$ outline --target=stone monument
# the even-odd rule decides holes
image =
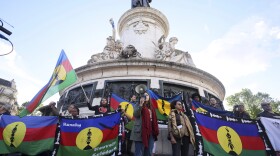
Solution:
[[[84,66],[79,67],[75,69],[79,80],[71,86],[60,92],[61,96],[58,106],[64,111],[69,104],[73,103],[79,106],[82,114],[93,116],[94,112],[88,110],[86,106],[86,99],[85,94],[89,98],[92,105],[98,105],[100,101],[101,97],[108,97],[112,92],[125,99],[129,99],[132,94],[140,94],[136,88],[140,85],[152,90],[165,97],[170,97],[182,92],[185,99],[189,98],[192,93],[199,93],[203,98],[208,99],[213,97],[220,101],[224,101],[225,89],[222,83],[214,76],[196,67],[189,52],[185,50],[176,49],[176,44],[181,40],[176,37],[168,37],[169,31],[169,25],[168,20],[165,15],[158,10],[147,6],[132,6],[132,8],[125,12],[120,18],[117,25],[117,30],[115,27],[113,19],[110,19],[113,34],[106,38],[107,42],[102,52],[92,55]],[[170,146],[159,149],[158,153],[166,154],[170,154],[171,150]],[[157,142],[160,144],[167,140],[164,136]],[[115,37],[116,30],[120,37],[118,40]]]

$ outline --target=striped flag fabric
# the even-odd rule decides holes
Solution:
[[[113,110],[117,110],[119,106],[120,107],[122,108],[120,109],[123,109],[126,115],[129,119],[132,119],[133,117],[135,103],[130,102],[124,99],[113,93],[112,92],[110,99],[110,106]]]
[[[155,93],[151,90],[147,90],[147,92],[150,96],[152,104],[155,109],[157,117],[159,123],[165,124],[167,121],[169,113],[170,115],[171,108],[170,104],[174,101],[177,100],[181,100],[182,98],[182,94],[179,94],[175,96],[168,98],[163,97]]]
[[[55,134],[58,120],[58,118],[53,116],[46,116],[42,117],[34,116],[28,116],[21,118],[17,116],[3,115],[0,118],[0,154],[6,154],[18,152],[28,155],[36,155],[40,153],[48,150],[52,150],[54,143]]]
[[[65,89],[67,87],[76,82],[77,78],[75,71],[69,61],[64,51],[65,50],[62,50],[54,70],[53,74],[50,79],[48,83],[39,91],[27,105],[26,108],[21,111],[19,115],[21,117],[25,116],[33,112],[40,104],[53,95],[61,90]]]
[[[60,137],[61,135],[60,145],[57,154],[57,156],[99,156],[108,155],[118,150],[118,143],[119,127],[121,115],[120,112],[115,112],[102,117],[94,117],[86,119],[78,119],[62,118],[60,124]]]
[[[195,127],[196,131],[196,142],[198,150],[197,151],[197,155],[203,155],[228,156],[236,155],[241,156],[266,156],[266,149],[265,144],[262,138],[259,133],[259,129],[255,120],[251,120],[234,118],[226,116],[222,116],[210,113],[202,113],[194,112],[196,123]]]
[[[233,112],[227,111],[216,109],[212,107],[208,106],[194,100],[192,100],[192,110],[199,112],[210,112],[216,114],[229,116],[234,117],[234,116]]]

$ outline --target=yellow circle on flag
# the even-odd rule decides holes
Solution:
[[[158,99],[157,102],[159,112],[164,115],[167,116],[170,114],[171,109],[170,102],[166,101],[167,100]]]
[[[196,109],[196,111],[202,113],[206,113],[208,111],[206,110],[201,107],[200,107]]]
[[[231,155],[240,155],[240,154],[242,151],[242,143],[240,138],[236,131],[230,127],[226,126],[220,126],[217,132],[217,136],[219,143],[224,150]]]
[[[76,138],[76,144],[79,149],[84,150],[90,150],[98,146],[101,142],[103,138],[103,133],[99,128],[93,127],[89,127],[84,129],[80,132],[79,133]]]
[[[127,117],[131,119],[133,118],[134,109],[132,104],[128,102],[122,102],[120,103],[121,109],[123,109],[124,110]]]
[[[15,147],[15,148],[19,146],[22,142],[25,136],[26,132],[26,125],[22,122],[14,122],[6,126],[3,132],[3,137],[4,141],[7,145],[11,147]]]
[[[51,87],[52,86],[60,84],[66,79],[67,73],[63,65],[60,65],[56,67],[54,71],[51,83]]]

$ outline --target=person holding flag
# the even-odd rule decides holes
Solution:
[[[133,115],[135,118],[135,122],[132,130],[130,139],[134,141],[135,143],[135,156],[151,156],[154,145],[154,141],[156,141],[159,133],[158,125],[157,120],[156,113],[150,101],[150,97],[148,93],[144,93],[144,95],[140,99],[139,105],[135,105],[135,110]]]
[[[33,98],[27,105],[26,108],[21,111],[19,115],[21,117],[23,117],[27,115],[32,113],[38,106],[50,97],[61,90],[62,90],[71,85],[77,81],[77,76],[64,51],[65,50],[62,50],[54,70],[53,74],[48,82]]]

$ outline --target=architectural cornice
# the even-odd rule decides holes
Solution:
[[[101,62],[97,62],[92,64],[88,64],[75,69],[76,72],[78,76],[82,76],[87,73],[94,73],[94,71],[106,70],[107,71],[114,71],[114,69],[121,68],[136,67],[139,71],[137,72],[139,76],[144,76],[143,72],[141,72],[141,68],[143,68],[143,70],[148,67],[153,70],[162,69],[166,72],[170,71],[171,72],[177,71],[177,73],[184,74],[191,76],[192,75],[196,77],[194,78],[199,78],[198,82],[199,81],[203,84],[204,82],[208,82],[215,86],[220,90],[220,94],[223,98],[225,95],[225,88],[223,84],[214,76],[209,73],[195,67],[183,64],[172,62],[163,61],[151,59],[124,59],[120,60],[113,60]],[[137,76],[134,72],[133,75],[125,74],[127,75],[121,75],[124,73],[120,71],[119,75],[115,73],[114,74],[113,76],[121,76],[119,77],[126,76]],[[167,74],[157,75],[156,76],[165,77],[168,73]],[[110,73],[109,75],[106,76],[110,76]]]

